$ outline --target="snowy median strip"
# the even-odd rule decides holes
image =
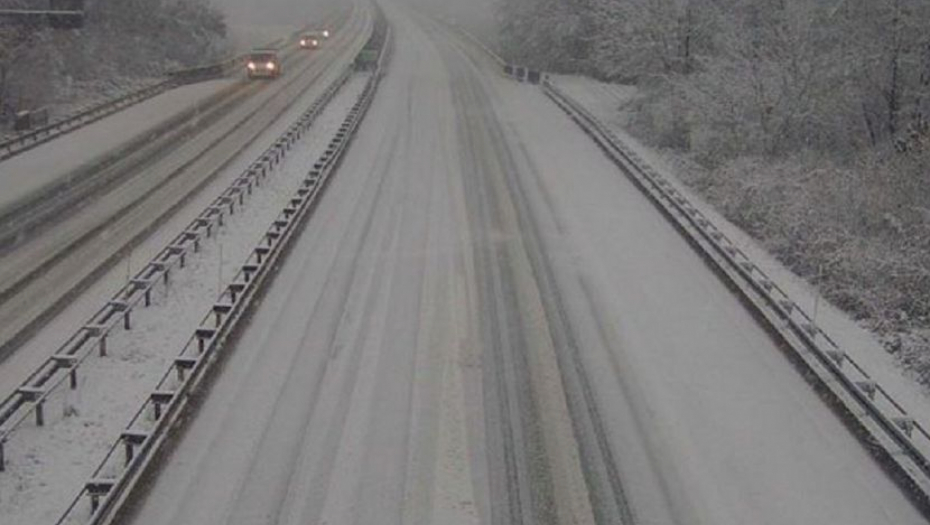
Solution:
[[[546,81],[542,84],[544,93],[569,115],[634,182],[679,229],[693,246],[739,291],[742,297],[766,323],[771,332],[777,334],[790,350],[789,356],[806,371],[805,375],[849,424],[863,443],[883,464],[925,511],[930,507],[930,435],[922,424],[909,415],[855,360],[838,346],[791,297],[757,266],[750,258],[664,177],[649,165],[598,119],[557,87]]]
[[[212,365],[222,358],[226,344],[239,326],[240,321],[247,320],[254,299],[274,272],[280,258],[285,255],[292,241],[310,215],[332,175],[338,166],[370,105],[379,83],[386,54],[382,50],[381,58],[358,99],[321,157],[303,179],[299,187],[206,315],[152,392],[111,447],[108,453],[58,523],[109,523],[118,517],[120,508],[132,494],[132,489],[145,473],[148,466],[164,444],[171,430],[177,426],[188,403],[204,382]]]
[[[350,77],[350,72],[346,70],[290,128],[209,205],[178,235],[136,274],[101,308],[71,336],[13,392],[0,402],[0,472],[6,469],[6,456],[12,452],[4,447],[14,432],[32,419],[37,427],[45,424],[45,404],[55,392],[65,389],[77,390],[79,370],[92,355],[106,356],[108,337],[120,324],[124,330],[132,329],[132,314],[139,305],[150,306],[157,287],[169,288],[172,272],[185,268],[190,253],[198,253],[203,239],[211,237],[216,229],[224,224],[224,219],[246,205],[246,199],[283,160],[293,145],[303,137],[326,106]]]

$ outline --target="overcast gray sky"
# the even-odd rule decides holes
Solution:
[[[316,11],[315,8],[333,0],[212,0],[213,4],[220,8],[226,13],[229,23],[236,26],[247,25],[283,25],[294,24],[296,20],[309,19],[311,12]]]

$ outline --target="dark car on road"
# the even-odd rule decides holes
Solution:
[[[315,49],[319,48],[320,44],[320,37],[312,33],[308,33],[301,36],[299,44],[302,49]]]
[[[282,74],[283,68],[277,50],[271,49],[258,49],[249,54],[246,65],[248,76],[250,79],[261,78],[277,78]]]

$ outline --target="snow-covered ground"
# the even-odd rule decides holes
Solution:
[[[158,293],[152,307],[135,312],[132,330],[113,333],[108,343],[109,357],[92,360],[82,368],[80,387],[75,392],[63,390],[45,405],[49,420],[43,429],[28,424],[7,443],[8,470],[0,476],[0,516],[12,523],[54,523],[100,460],[186,341],[217,296],[294,191],[314,160],[320,155],[364,85],[364,77],[355,77],[343,88],[303,140],[261,188],[247,201],[244,209],[229,218],[212,239],[204,244],[200,253],[190,257],[186,269],[173,273],[172,282],[164,295]],[[0,368],[0,392],[9,393],[24,376],[23,370],[45,345],[57,343],[55,335],[75,330],[106,294],[111,293],[125,282],[127,272],[133,272],[181,228],[253,160],[319,95],[320,88],[308,91],[289,113],[244,151],[204,191],[142,247],[123,265],[116,267],[37,338]],[[64,418],[66,408],[77,412]]]
[[[235,83],[234,79],[221,79],[177,88],[126,109],[73,132],[64,140],[55,140],[0,163],[0,213],[21,200],[59,182],[80,167],[91,164],[127,144],[134,142],[151,130],[204,103],[218,92]],[[115,128],[121,131],[114,133]]]
[[[281,82],[260,82],[243,85],[233,105],[191,133],[172,137],[168,148],[161,140],[148,143],[138,153],[144,160],[140,167],[138,157],[123,158],[104,175],[117,177],[118,181],[76,206],[69,208],[67,219],[55,221],[10,250],[0,255],[0,290],[16,290],[0,304],[0,347],[25,330],[33,319],[44,314],[64,296],[93,276],[96,269],[141,235],[256,138],[267,127],[272,125],[300,94],[316,81],[341,73],[349,65],[367,37],[371,21],[366,11],[357,11],[343,31],[334,37],[332,45],[311,54],[295,52],[290,61],[291,67]],[[33,273],[37,266],[47,263],[40,274]],[[120,135],[120,128],[109,128],[111,134]],[[73,139],[70,135],[59,139],[64,144]]]
[[[339,172],[199,411],[140,508],[136,524],[327,523],[605,523],[627,514],[627,522],[662,525],[914,524],[926,522],[780,352],[775,343],[670,225],[582,132],[535,87],[510,83],[480,51],[396,4],[384,2],[397,33],[397,54],[369,115]]]
[[[859,325],[849,316],[821,297],[817,290],[774,258],[757,242],[722,216],[678,178],[675,162],[662,153],[642,144],[625,129],[624,108],[640,95],[634,86],[609,84],[585,77],[555,75],[551,79],[570,96],[595,114],[644,159],[664,175],[729,237],[764,271],[778,283],[807,313],[816,313],[816,321],[831,337],[872,375],[913,416],[925,425],[930,425],[930,399],[924,389],[909,376],[883,347],[875,335]]]

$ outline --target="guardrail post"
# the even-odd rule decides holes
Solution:
[[[175,394],[174,392],[160,391],[156,391],[151,394],[150,398],[152,402],[154,411],[154,418],[156,421],[160,419],[162,415],[162,406],[171,402]]]
[[[185,372],[194,368],[198,362],[198,359],[194,358],[186,357],[177,357],[174,362],[177,373],[177,378],[179,382],[183,382],[185,379]]]
[[[169,263],[162,261],[155,261],[150,264],[157,272],[162,272],[164,284],[167,288],[170,283],[170,271],[171,267]]]
[[[856,383],[856,384],[870,399],[874,401],[877,391],[877,384],[873,381],[861,381]]]
[[[186,231],[184,234],[184,239],[188,241],[192,241],[194,245],[194,253],[198,253],[200,246],[200,237],[199,233],[190,231]]]
[[[119,312],[123,313],[124,329],[129,331],[131,328],[130,309],[128,303],[121,301],[110,301],[109,305],[115,312]]]
[[[214,337],[216,333],[216,329],[202,328],[198,328],[195,333],[196,337],[198,341],[198,349],[200,354],[203,354],[205,350],[206,341]]]
[[[4,439],[0,439],[0,472],[4,472],[5,470],[5,455],[4,450],[5,446],[5,441]]]
[[[212,216],[216,216],[217,220],[217,226],[220,227],[224,226],[224,216],[225,214],[223,208],[216,206],[212,206],[207,210]],[[208,234],[209,236],[209,229]]]
[[[185,257],[187,250],[180,246],[168,246],[168,253],[178,258],[179,263],[181,268],[184,268],[185,261],[186,257]]]
[[[144,290],[144,305],[147,307],[151,306],[151,281],[146,279],[133,279],[131,282],[136,290]]]
[[[124,444],[125,450],[125,464],[129,465],[134,457],[134,448],[143,444],[147,438],[149,434],[137,432],[126,431],[122,433],[121,438]]]
[[[106,357],[107,353],[107,346],[106,342],[107,334],[104,326],[98,325],[87,325],[83,328],[89,332],[90,336],[99,338],[99,357]]]
[[[772,292],[775,286],[773,282],[766,278],[760,278],[759,281],[760,286],[768,293]]]
[[[101,498],[107,496],[114,486],[114,482],[111,480],[93,480],[86,483],[85,488],[86,491],[91,500],[91,510],[92,514],[96,512],[99,507],[100,501]]]
[[[69,385],[71,390],[76,390],[78,385],[77,376],[77,359],[75,356],[67,355],[56,355],[51,358],[60,367],[69,369]]]
[[[911,438],[913,433],[916,423],[914,419],[908,416],[903,416],[901,417],[893,418],[894,423],[897,425],[908,438]]]
[[[27,402],[35,403],[35,418],[36,426],[40,427],[44,426],[44,397],[45,391],[41,389],[29,387],[22,387],[16,390]]]
[[[815,337],[818,331],[818,327],[812,323],[804,323],[802,326],[805,331],[811,338]]]
[[[218,329],[222,323],[223,316],[228,314],[232,310],[232,306],[218,303],[213,305],[213,311],[215,315],[215,325]]]
[[[245,264],[242,268],[246,283],[250,283],[253,275],[258,269],[258,265],[249,264]]]
[[[229,197],[222,197],[220,200],[222,204],[228,206],[230,216],[235,214],[235,200]]]
[[[232,303],[236,303],[238,295],[245,291],[246,286],[241,283],[231,283],[228,288],[230,293]]]
[[[197,226],[206,229],[206,235],[209,239],[212,235],[212,229],[213,225],[212,221],[202,217],[199,217],[194,221]]]

